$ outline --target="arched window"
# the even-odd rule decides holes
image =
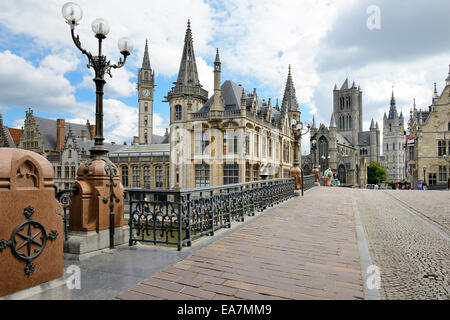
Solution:
[[[157,166],[155,169],[155,174],[156,188],[162,188],[163,186],[163,170],[162,166]]]
[[[258,164],[254,164],[253,167],[253,180],[256,181],[260,179],[259,176],[259,166]]]
[[[340,182],[341,183],[345,184],[346,182],[346,172],[345,167],[342,163],[338,168],[338,179]]]
[[[147,70],[144,74],[144,80],[148,80],[148,73]]]
[[[328,141],[323,135],[319,140],[319,159],[322,171],[326,170],[324,169],[327,168],[328,168]]]
[[[122,183],[124,187],[128,187],[129,186],[128,173],[128,167],[126,166],[122,166]]]
[[[303,167],[303,174],[306,175],[311,175],[311,167],[310,169],[309,165],[305,164]]]
[[[179,105],[178,104],[175,108],[175,120],[177,121],[182,120],[182,107]]]
[[[140,178],[141,170],[139,166],[133,166],[133,187],[138,188],[140,187]]]
[[[349,129],[352,129],[352,118],[350,114],[349,117]]]
[[[151,188],[151,175],[150,166],[144,166],[144,188]]]

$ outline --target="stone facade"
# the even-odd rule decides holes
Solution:
[[[193,45],[192,33],[188,22],[183,52],[177,80],[166,98],[170,106],[170,188],[188,188],[212,186],[258,180],[262,178],[289,177],[289,170],[293,166],[294,152],[293,134],[291,128],[292,120],[300,122],[300,114],[290,69],[290,67],[281,109],[277,103],[273,107],[270,99],[266,100],[259,98],[254,88],[251,93],[232,81],[221,82],[221,63],[218,49],[214,63],[214,94],[208,99],[208,92],[202,88],[198,75]]]
[[[417,189],[419,181],[425,182],[430,189],[439,188],[443,189],[448,187],[450,176],[450,74],[450,70],[448,76],[445,81],[445,85],[440,96],[437,92],[436,83],[431,105],[426,110],[417,110],[415,105],[410,111],[411,115],[408,125],[407,146],[406,150],[407,164],[407,180]]]
[[[95,125],[91,125],[88,119],[85,125],[67,122],[63,119],[54,120],[35,116],[32,109],[30,107],[26,113],[23,130],[20,140],[19,148],[35,152],[42,155],[47,158],[53,166],[55,173],[55,188],[58,190],[68,188],[75,182],[77,177],[76,173],[81,163],[89,158],[90,150],[94,144],[94,139]],[[119,145],[105,143],[105,147],[112,152],[122,147]]]
[[[384,114],[383,123],[383,148],[382,167],[386,169],[387,173],[386,177],[388,181],[392,181],[397,182],[402,181],[406,178],[405,171],[405,131],[403,114],[398,115],[394,94],[392,91],[389,114],[388,115]]]
[[[309,171],[311,165],[320,169],[321,176],[327,168],[331,168],[337,175],[341,185],[358,185],[361,187],[367,183],[367,166],[372,162],[380,162],[380,131],[377,123],[375,124],[373,118],[369,131],[363,131],[362,124],[363,111],[362,102],[362,92],[359,86],[357,88],[354,81],[350,87],[347,78],[339,90],[336,85],[333,91],[333,110],[329,126],[321,124],[317,128],[313,117],[313,124],[311,128],[310,141],[311,155],[303,157],[310,162],[304,164],[303,171]]]

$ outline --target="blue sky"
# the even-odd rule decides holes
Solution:
[[[450,61],[450,45],[447,22],[450,11],[450,2],[443,0],[435,0],[432,5],[423,0],[399,1],[377,0],[343,0],[339,1],[321,0],[284,1],[254,0],[204,1],[198,0],[158,0],[146,1],[130,0],[125,7],[122,1],[96,1],[80,0],[83,18],[76,30],[86,48],[94,52],[96,45],[89,23],[99,16],[109,21],[112,30],[105,41],[105,53],[113,62],[119,58],[116,40],[125,35],[134,40],[135,48],[125,68],[113,71],[113,78],[109,79],[105,89],[105,135],[108,140],[117,142],[130,141],[137,132],[137,114],[136,75],[142,61],[145,39],[149,39],[150,61],[156,73],[154,133],[163,134],[168,124],[168,104],[162,101],[176,79],[182,51],[187,19],[191,19],[195,50],[201,83],[211,94],[213,79],[212,67],[216,48],[220,48],[222,64],[222,81],[229,79],[241,84],[249,91],[256,87],[259,96],[266,99],[282,98],[288,65],[292,65],[293,78],[302,113],[302,120],[309,120],[314,113],[318,122],[329,123],[332,107],[332,89],[336,83],[339,87],[347,77],[363,88],[363,121],[366,131],[372,118],[382,124],[383,113],[388,111],[392,85],[394,85],[398,109],[407,117],[414,97],[419,107],[427,108],[431,101],[433,83],[437,82],[438,91],[442,90]],[[28,107],[32,107],[36,115],[84,123],[88,119],[94,123],[95,101],[91,71],[86,68],[87,59],[74,47],[70,37],[70,31],[61,14],[61,8],[66,1],[52,0],[3,0],[0,4],[0,110],[7,126],[20,127]],[[368,30],[366,22],[369,17],[367,8],[373,4],[380,8],[380,30]]]

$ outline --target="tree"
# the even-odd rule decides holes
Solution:
[[[368,183],[371,184],[377,184],[386,180],[386,169],[382,168],[379,162],[371,162],[368,168],[367,172],[368,178]]]

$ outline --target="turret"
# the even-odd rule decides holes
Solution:
[[[213,111],[224,111],[224,109],[222,105],[221,96],[221,64],[219,54],[219,50],[217,49],[216,53],[216,57],[214,63],[214,96],[213,105],[212,105],[210,110]]]

